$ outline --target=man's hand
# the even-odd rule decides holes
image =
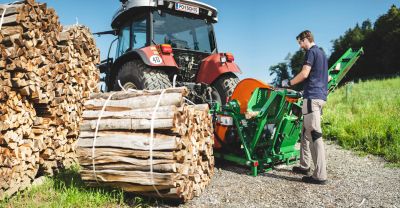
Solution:
[[[290,88],[291,87],[289,79],[285,79],[284,81],[283,79],[281,84],[283,88]]]

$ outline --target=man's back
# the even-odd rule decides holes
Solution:
[[[304,89],[304,99],[321,99],[326,101],[327,95],[328,73],[328,63],[327,58],[324,52],[318,47],[314,45],[306,52],[305,61],[305,65],[311,66],[310,76],[305,80]]]

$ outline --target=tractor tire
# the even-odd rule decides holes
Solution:
[[[212,95],[213,100],[215,100],[221,103],[222,104],[226,104],[226,102],[227,98],[231,96],[239,81],[239,79],[235,74],[231,73],[227,73],[220,76],[211,86],[213,90]]]
[[[151,90],[160,89],[164,89],[172,87],[171,81],[169,80],[168,76],[164,71],[152,68],[146,65],[140,60],[134,60],[126,62],[122,65],[116,77],[114,84],[114,90],[122,90],[118,82],[118,79],[125,90],[130,89],[136,89],[141,90],[146,89]]]

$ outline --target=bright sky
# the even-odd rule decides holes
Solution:
[[[220,52],[232,52],[235,57],[235,61],[241,68],[243,72],[239,77],[244,78],[250,77],[260,79],[268,82],[272,80],[267,70],[270,66],[282,62],[289,52],[293,54],[298,48],[295,38],[302,30],[309,29],[314,33],[317,44],[330,54],[332,47],[331,41],[337,38],[357,23],[361,24],[364,20],[369,19],[374,22],[379,16],[387,12],[391,5],[400,6],[400,0],[338,0],[334,1],[322,0],[282,0],[278,1],[258,0],[247,1],[231,0],[203,0],[203,2],[210,4],[219,10],[219,21],[215,26],[217,41]],[[112,16],[120,4],[119,0],[42,0],[55,9],[63,25],[75,24],[77,18],[79,23],[87,26],[94,32],[109,30]],[[96,39],[102,59],[106,58],[109,44],[113,37],[101,37]],[[0,0],[0,3],[7,3],[12,1]]]

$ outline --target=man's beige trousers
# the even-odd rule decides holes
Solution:
[[[303,116],[304,117],[302,133],[301,137],[300,162],[301,168],[307,169],[311,167],[310,161],[311,157],[315,167],[313,174],[313,178],[319,180],[327,180],[326,163],[325,150],[324,143],[322,138],[321,119],[322,109],[326,102],[324,100],[316,99],[304,99],[302,110]]]

